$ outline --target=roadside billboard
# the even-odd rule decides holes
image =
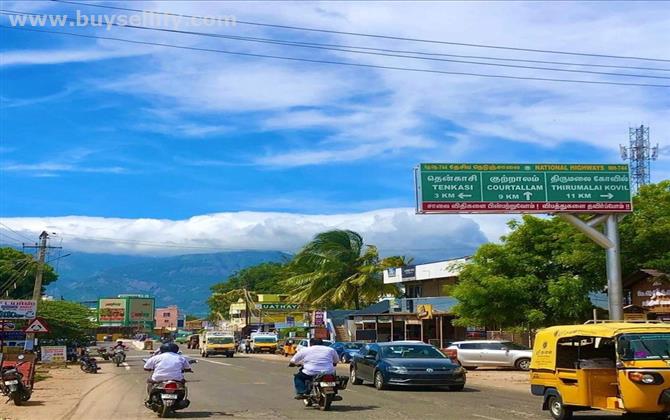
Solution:
[[[36,315],[36,308],[37,304],[35,300],[0,300],[0,319],[33,319]]]
[[[66,363],[66,346],[41,346],[41,359],[43,363]]]
[[[132,322],[152,322],[154,319],[154,299],[150,298],[129,298],[129,320]]]
[[[578,212],[601,213],[623,213],[632,212],[629,169],[626,164],[488,164],[430,163],[419,165],[416,169],[417,213],[573,213]]]
[[[120,323],[125,321],[126,315],[126,299],[99,299],[99,322],[116,322]]]

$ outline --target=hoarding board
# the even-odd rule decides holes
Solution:
[[[99,322],[125,322],[126,307],[125,309],[126,299],[99,299]]]
[[[66,363],[66,346],[41,346],[41,359],[43,363]]]
[[[154,320],[154,300],[151,298],[129,298],[129,320],[132,322],[150,322]]]
[[[417,213],[556,213],[560,212],[623,213],[632,211],[628,165],[616,164],[473,164],[440,163],[436,164],[422,164],[416,169]]]
[[[285,311],[297,310],[301,309],[301,304],[277,303],[257,303],[255,305],[256,309],[266,310]]]
[[[35,318],[36,312],[36,300],[0,300],[0,319],[31,319]]]

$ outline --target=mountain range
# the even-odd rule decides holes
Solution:
[[[119,294],[147,294],[156,298],[156,306],[178,305],[186,314],[205,315],[209,312],[206,301],[210,294],[210,286],[218,282],[225,281],[229,276],[246,267],[265,262],[281,262],[291,257],[287,253],[276,251],[237,251],[205,254],[193,254],[163,257],[83,253],[74,253],[53,263],[59,275],[59,279],[47,286],[47,294],[60,298],[76,301],[92,301],[102,297],[113,297]]]

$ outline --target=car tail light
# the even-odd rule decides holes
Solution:
[[[178,390],[179,386],[176,382],[167,382],[163,387],[166,392],[174,392]]]
[[[453,360],[457,360],[457,349],[445,349],[444,352],[447,357]]]

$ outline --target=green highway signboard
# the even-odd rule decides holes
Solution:
[[[473,164],[439,163],[435,164],[422,164],[416,169],[417,213],[552,213],[563,212],[616,213],[632,211],[628,165],[618,164]]]
[[[275,311],[285,311],[300,310],[302,306],[300,304],[278,303],[256,303],[256,309]]]

